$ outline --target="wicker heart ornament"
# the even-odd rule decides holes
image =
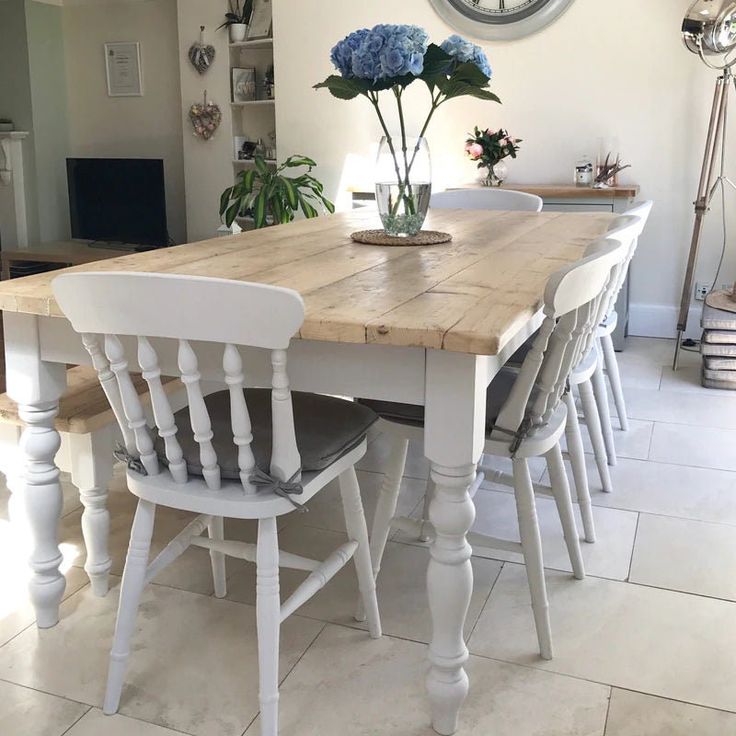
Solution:
[[[188,56],[191,63],[195,69],[200,75],[205,73],[211,66],[215,58],[215,48],[211,45],[205,43],[204,36],[205,27],[200,25],[200,37],[198,42],[193,43],[188,52]]]
[[[189,118],[193,128],[194,135],[202,138],[207,141],[213,136],[220,124],[222,119],[222,113],[220,107],[216,104],[212,102],[207,102],[206,91],[202,103],[196,103],[191,106],[189,113]]]

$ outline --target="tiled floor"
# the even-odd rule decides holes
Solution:
[[[555,650],[555,659],[544,663],[537,655],[525,576],[519,556],[481,551],[474,558],[475,588],[467,623],[472,689],[462,715],[460,736],[732,736],[736,730],[736,395],[707,391],[697,385],[697,355],[686,353],[682,372],[670,371],[671,342],[634,338],[620,358],[632,422],[629,434],[616,431],[620,462],[612,471],[615,494],[599,492],[594,462],[589,458],[599,542],[583,547],[589,577],[573,581],[552,502],[541,496],[538,502],[547,565]],[[52,630],[37,631],[25,592],[25,569],[5,514],[6,491],[0,494],[0,735],[5,736],[258,736],[253,568],[230,559],[228,600],[213,599],[208,554],[192,548],[145,593],[120,715],[108,719],[99,711],[116,608],[119,578],[106,599],[93,598],[81,567],[84,557],[79,526],[80,509],[73,488],[65,484],[66,502],[62,528],[68,585],[61,624]],[[284,626],[282,637],[282,736],[431,736],[423,687],[426,647],[431,628],[423,591],[427,548],[397,535],[388,547],[379,585],[385,636],[373,642],[352,618],[356,590],[352,570],[346,569]],[[282,548],[318,556],[340,543],[345,535],[334,487],[313,503],[311,513],[284,520],[281,537]],[[499,535],[517,534],[512,495],[505,485],[489,483],[476,496],[478,530]],[[134,502],[118,473],[111,496],[113,573],[120,575]],[[388,444],[378,436],[361,463],[360,478],[368,512],[372,513]],[[402,503],[404,513],[419,512],[427,464],[413,449],[404,483]],[[176,532],[186,515],[162,511],[153,545],[159,547]],[[229,524],[228,534],[244,539],[253,538],[253,524]],[[301,578],[286,570],[281,577],[285,596]],[[533,464],[534,481],[546,484],[544,464]]]

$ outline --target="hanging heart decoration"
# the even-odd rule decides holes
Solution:
[[[188,56],[191,63],[197,72],[201,75],[208,71],[215,58],[215,48],[211,45],[206,43],[204,37],[205,26],[200,26],[200,37],[198,42],[193,43],[188,52]]]
[[[215,103],[207,101],[207,93],[205,89],[203,102],[193,104],[189,111],[189,118],[193,128],[193,132],[195,136],[208,140],[213,136],[220,124],[222,119],[222,113],[220,107]]]

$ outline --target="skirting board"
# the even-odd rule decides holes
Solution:
[[[629,311],[629,335],[635,336],[661,338],[675,338],[677,333],[677,324],[679,308],[675,306],[651,304],[641,304],[631,303]],[[700,322],[702,314],[702,305],[691,307],[689,315],[686,337],[699,340],[702,333]]]

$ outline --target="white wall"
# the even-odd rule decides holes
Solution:
[[[63,21],[66,55],[70,156],[163,158],[165,170],[168,226],[171,237],[179,244],[187,240],[186,228],[179,63],[176,0],[151,0],[133,3],[122,0],[118,2],[74,2],[63,7]],[[140,41],[141,48],[144,97],[108,97],[105,73],[104,42]]]
[[[641,335],[673,335],[692,222],[692,209],[715,76],[681,46],[679,30],[682,18],[692,0],[576,0],[569,12],[543,33],[512,43],[485,44],[494,72],[493,89],[502,98],[503,106],[471,100],[450,101],[437,115],[429,134],[437,187],[466,182],[476,177],[475,167],[464,159],[462,149],[466,133],[475,124],[506,127],[525,140],[520,158],[510,166],[512,181],[548,183],[570,181],[573,162],[587,151],[595,154],[596,140],[602,136],[618,137],[624,158],[633,165],[622,180],[641,184],[642,196],[657,201],[652,220],[632,271],[633,331]],[[276,71],[278,90],[277,120],[280,157],[299,152],[315,157],[328,190],[336,196],[347,154],[366,154],[381,132],[367,101],[341,102],[310,88],[333,71],[328,57],[331,46],[350,31],[380,22],[415,23],[424,26],[437,43],[453,32],[433,11],[428,0],[320,1],[319,13],[302,0],[279,0],[275,3]],[[718,222],[712,218],[698,274],[704,280],[712,278],[718,251]],[[407,106],[414,131],[427,108],[426,91],[416,84]],[[735,249],[731,249],[723,282],[735,279]]]

